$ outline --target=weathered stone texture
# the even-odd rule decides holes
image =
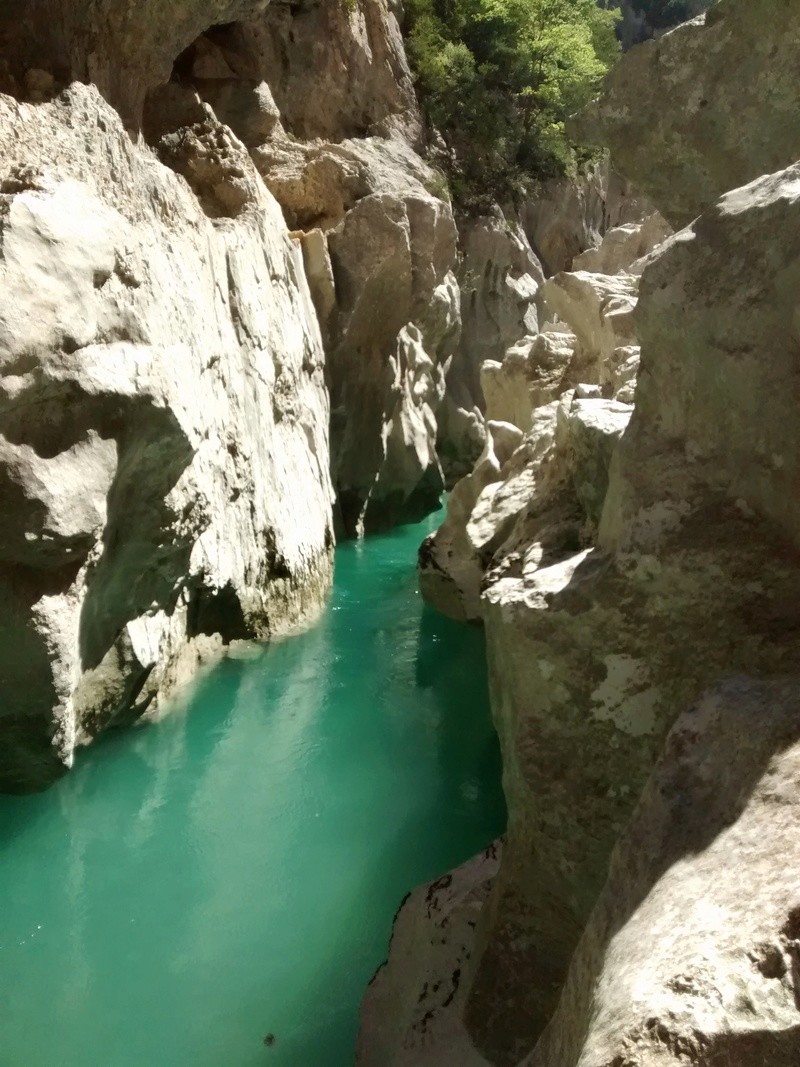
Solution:
[[[800,955],[800,843],[800,701],[797,678],[761,683],[746,679],[727,680],[678,719],[629,823],[613,852],[609,875],[575,954],[557,1011],[524,1067],[776,1067],[791,1067],[800,1061],[799,959]]]
[[[603,95],[577,120],[576,133],[610,149],[614,165],[647,196],[673,226],[681,227],[712,206],[723,193],[795,162],[800,156],[800,131],[795,120],[799,92],[795,61],[800,43],[800,11],[793,3],[773,0],[719,0],[706,14],[630,51],[609,75]]]
[[[0,487],[13,517],[0,536],[2,619],[2,786],[11,789],[41,786],[71,763],[74,748],[106,726],[155,712],[162,698],[203,658],[229,640],[280,634],[319,609],[330,583],[332,534],[324,360],[299,250],[287,237],[280,212],[239,142],[207,115],[205,130],[228,163],[210,183],[190,186],[129,139],[118,117],[94,88],[76,84],[49,103],[27,104],[0,97],[3,304],[0,310]],[[183,146],[188,169],[203,155],[200,143]],[[246,188],[247,198],[229,211],[228,189]]]

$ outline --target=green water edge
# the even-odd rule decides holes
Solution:
[[[483,634],[479,629],[453,623],[424,606],[416,588],[415,549],[437,519],[422,523],[337,548],[333,598],[318,624],[302,635],[266,648],[252,659],[223,661],[196,687],[187,708],[155,724],[109,735],[79,755],[74,771],[46,793],[31,797],[0,797],[0,1063],[5,1067],[351,1067],[361,995],[387,948],[393,916],[406,891],[467,859],[502,831],[505,821],[499,749],[490,721]]]

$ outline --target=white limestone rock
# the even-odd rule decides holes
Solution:
[[[625,272],[614,276],[581,273],[562,273],[545,281],[541,292],[550,311],[565,321],[546,324],[543,333],[511,345],[502,362],[485,361],[480,375],[491,425],[513,425],[525,437],[515,454],[498,463],[492,438],[472,473],[456,484],[448,500],[448,514],[440,529],[427,539],[420,550],[418,570],[421,592],[435,608],[458,619],[481,619],[481,590],[488,569],[514,565],[520,557],[520,545],[527,529],[527,515],[554,508],[559,515],[548,538],[578,546],[589,542],[598,524],[608,483],[608,471],[616,443],[629,419],[638,362],[632,314],[638,293],[638,278]]]
[[[525,501],[525,487],[515,483],[496,499],[497,493],[509,478],[507,466],[522,444],[523,436],[518,428],[506,423],[488,422],[484,451],[473,471],[457,483],[448,497],[447,514],[442,526],[420,545],[418,565],[420,588],[425,599],[443,613],[461,621],[480,619],[480,587],[488,560],[504,538],[503,533]],[[549,412],[550,422],[554,429],[555,413]]]
[[[721,675],[746,672],[766,676],[797,672],[800,650],[793,614],[800,583],[795,551],[799,529],[791,483],[796,400],[793,368],[795,302],[783,280],[794,276],[798,175],[795,166],[732,193],[652,256],[643,276],[637,319],[642,341],[642,366],[633,417],[614,455],[600,527],[600,550],[548,552],[542,545],[550,515],[522,517],[501,561],[485,578],[482,605],[488,640],[492,699],[504,752],[504,772],[510,819],[508,842],[487,915],[486,950],[477,967],[467,1012],[471,1033],[489,1058],[518,1058],[531,1049],[554,1008],[569,961],[603,880],[611,847],[676,716]],[[747,1049],[772,1048],[767,1035],[732,1043],[720,1062],[746,1063]],[[612,1053],[645,1064],[660,1062],[644,1031],[642,1058],[619,1030],[620,1044]],[[708,1042],[719,1049],[724,1024],[709,1018]],[[773,1048],[793,1050],[791,1037],[777,1035]]]
[[[583,382],[613,387],[612,369],[617,349],[636,345],[636,331],[633,314],[638,298],[638,277],[627,273],[610,275],[580,272],[565,272],[548,279],[542,292],[549,311],[563,320],[578,337],[573,364],[573,372]]]
[[[657,212],[640,221],[612,228],[605,233],[599,246],[587,250],[574,258],[572,264],[572,271],[585,271],[589,273],[614,275],[624,271],[632,273],[641,273],[636,264],[665,240],[673,231],[667,222]]]
[[[667,242],[651,260],[643,276],[637,324],[643,343],[636,415],[621,448],[601,535],[609,548],[648,541],[648,516],[654,507],[678,507],[688,515],[713,489],[770,520],[794,543],[800,538],[800,508],[794,488],[799,476],[795,428],[798,393],[794,370],[796,343],[796,305],[790,281],[797,269],[796,245],[800,230],[800,166],[796,165],[729,193],[690,227]]]
[[[248,21],[213,27],[196,39],[176,62],[175,73],[241,139],[302,245],[325,343],[332,404],[332,464],[338,532],[348,537],[420,518],[437,507],[444,483],[437,448],[437,414],[445,396],[441,386],[459,335],[459,299],[452,271],[456,264],[456,232],[443,177],[417,155],[422,127],[395,12],[384,0],[365,0],[364,4],[272,5]],[[430,371],[427,384],[406,375],[409,337],[424,348]],[[453,449],[473,449],[474,425],[456,416],[450,403]],[[427,393],[416,417],[407,405],[398,416],[398,399],[420,393]]]
[[[459,292],[452,270],[456,260],[456,230],[449,204],[432,194],[435,175],[402,139],[370,138],[333,145],[274,141],[254,151],[255,160],[293,227],[322,229],[327,245],[335,302],[325,318],[333,412],[332,425],[333,470],[342,532],[351,535],[421,518],[436,507],[445,483],[438,456],[436,415],[445,393],[440,388],[460,332]],[[407,450],[387,449],[396,401],[396,384],[392,361],[409,328],[424,347],[432,372],[429,412],[425,432],[410,439],[406,433]]]
[[[519,206],[518,220],[548,276],[573,269],[573,261],[576,256],[600,245],[605,233],[612,228],[640,221],[653,213],[653,208],[635,189],[610,166],[606,157],[577,178],[572,177],[545,182]]]
[[[562,395],[573,384],[570,372],[573,367],[577,338],[564,323],[546,323],[541,333],[524,337],[508,348],[501,361],[486,360],[481,367],[480,381],[486,404],[486,417],[491,420],[509,422],[527,433],[532,429],[536,409],[550,403]]]
[[[721,675],[742,672],[768,676],[797,672],[800,650],[793,612],[800,590],[796,553],[798,522],[793,485],[795,312],[793,292],[798,175],[794,166],[728,195],[694,224],[647,257],[635,321],[642,340],[642,362],[633,417],[614,449],[630,408],[590,394],[592,384],[623,394],[638,353],[631,327],[636,278],[565,274],[546,283],[578,337],[579,366],[598,369],[557,406],[555,434],[533,490],[473,586],[481,590],[478,609],[487,631],[492,703],[503,752],[509,819],[508,840],[481,927],[472,983],[463,1018],[471,1037],[489,1061],[515,1063],[531,1051],[555,1009],[571,958],[603,883],[612,847],[678,714]],[[740,1044],[720,1045],[725,1017],[708,1020],[707,1040],[734,1064],[750,1047],[794,1056],[793,1034],[781,1022],[775,1039],[753,1035]],[[620,1027],[618,1042],[585,1063],[605,1067],[621,1056],[651,1067],[660,1061],[645,1030],[629,1043]],[[450,529],[450,545],[462,543]]]
[[[280,634],[318,611],[331,581],[332,528],[323,351],[298,248],[289,241],[280,212],[237,140],[222,130],[219,180],[207,186],[195,164],[205,149],[187,144],[180,162],[197,191],[129,138],[118,117],[94,88],[76,84],[50,102],[31,106],[0,96],[2,235],[0,334],[0,485],[14,512],[0,536],[2,788],[41,787],[71,764],[74,748],[110,723],[155,714],[185,667],[232,639]],[[248,190],[246,199],[222,213],[228,174]],[[206,114],[203,129],[214,138],[213,118]]]

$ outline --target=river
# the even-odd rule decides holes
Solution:
[[[195,687],[187,707],[154,724],[110,735],[80,754],[73,771],[48,791],[32,797],[0,797],[0,1065],[12,1067],[352,1067],[360,996],[386,951],[394,913],[406,891],[463,861],[504,829],[499,748],[490,723],[482,632],[440,617],[424,606],[416,589],[414,563],[417,546],[435,520],[337,548],[334,594],[318,624],[300,636],[270,645],[253,658],[224,660]]]

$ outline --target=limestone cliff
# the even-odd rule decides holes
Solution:
[[[428,599],[453,615],[483,620],[487,631],[493,710],[502,743],[510,828],[496,875],[479,863],[473,885],[461,882],[452,917],[458,938],[444,932],[436,958],[408,952],[409,934],[419,942],[431,920],[413,897],[397,931],[406,931],[365,1002],[365,1036],[381,993],[390,984],[403,1018],[381,1033],[389,1064],[523,1063],[551,1067],[745,1067],[800,1062],[796,945],[797,881],[783,865],[796,797],[796,681],[800,659],[796,614],[800,585],[795,463],[798,174],[795,157],[787,115],[797,87],[789,62],[796,18],[790,7],[721,0],[707,15],[627,55],[587,120],[611,145],[615,162],[674,226],[696,220],[634,264],[626,257],[645,251],[640,234],[618,234],[542,287],[552,325],[484,367],[490,442],[474,471],[454,489],[446,522],[420,552],[421,585]],[[421,1023],[414,996],[445,981],[450,966],[459,969],[459,990]],[[588,424],[585,405],[614,403],[634,400],[617,426]],[[717,687],[726,674],[753,678]],[[675,724],[711,685],[712,694]]]
[[[367,0],[357,5],[224,0],[180,4],[29,0],[0,12],[0,230],[2,234],[0,341],[0,490],[7,515],[0,530],[0,601],[4,607],[0,656],[0,789],[43,786],[71,764],[74,749],[107,727],[154,715],[198,664],[232,641],[281,634],[318,612],[330,584],[335,524],[346,535],[424,515],[436,505],[443,485],[436,418],[459,328],[455,225],[438,176],[421,160],[415,100],[396,17],[383,0]]]
[[[0,483],[5,514],[0,535],[2,625],[0,672],[3,742],[0,752],[0,780],[5,789],[40,787],[71,763],[74,748],[105,728],[155,711],[160,699],[222,641],[279,634],[319,609],[330,583],[332,536],[324,357],[298,247],[289,240],[279,211],[239,142],[208,113],[194,149],[213,158],[214,196],[205,199],[125,132],[119,116],[94,87],[76,83],[64,90],[37,74],[43,100],[0,98],[2,185]]]

